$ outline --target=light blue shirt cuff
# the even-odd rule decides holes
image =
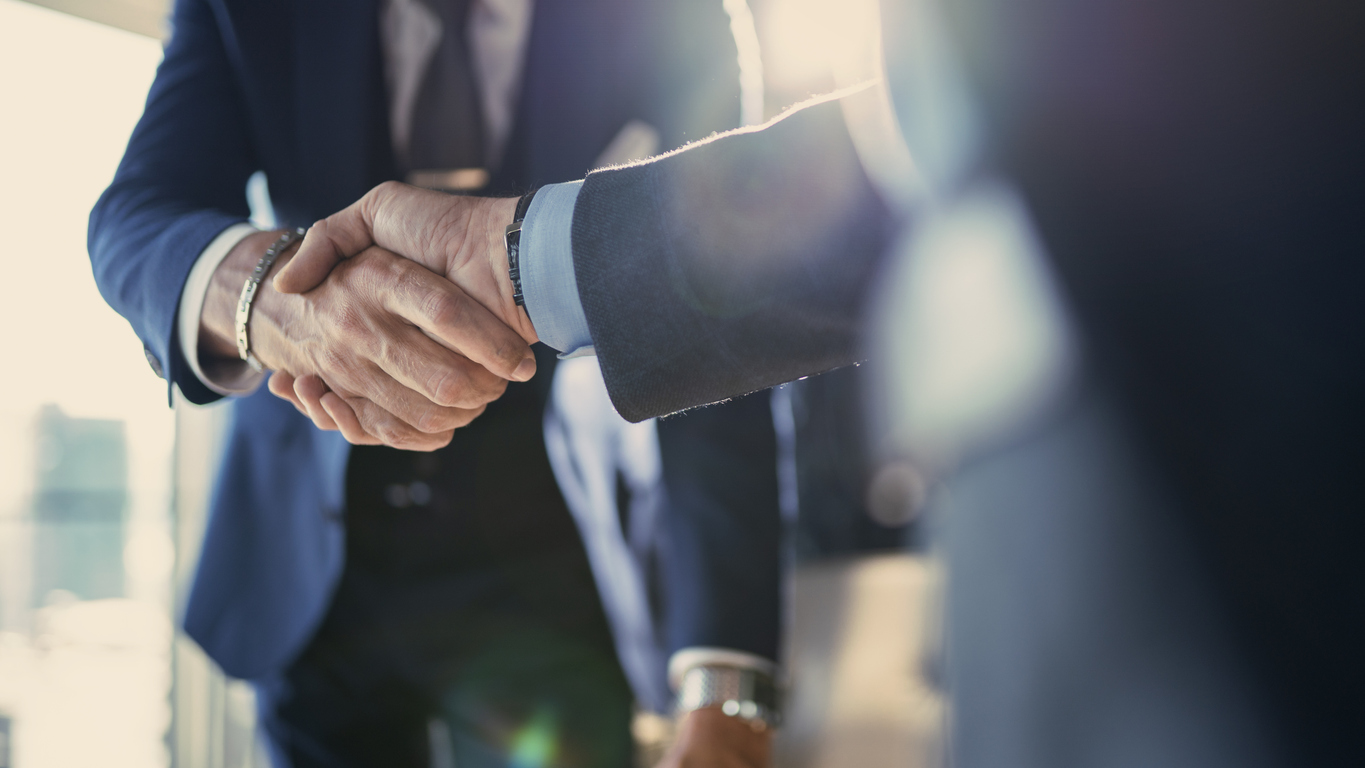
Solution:
[[[522,223],[519,254],[519,264],[525,307],[540,340],[548,346],[561,352],[564,359],[596,354],[579,295],[574,270],[571,236],[574,209],[583,181],[543,186],[535,195]]]

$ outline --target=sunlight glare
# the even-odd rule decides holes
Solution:
[[[871,75],[878,33],[878,14],[875,0],[778,0],[771,7],[764,43],[769,79],[776,88],[787,91],[798,91],[811,86],[818,87],[832,78],[839,85],[847,85]]]

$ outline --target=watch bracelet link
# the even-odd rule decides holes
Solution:
[[[694,710],[718,706],[724,714],[746,720],[757,727],[776,728],[782,724],[778,689],[771,676],[759,671],[719,665],[700,665],[691,668],[684,675],[677,691],[676,710],[680,715]]]
[[[521,226],[533,199],[538,189],[532,189],[520,198],[515,209],[513,222],[506,227],[504,234],[504,243],[507,253],[509,278],[513,288],[513,301],[518,306],[525,306],[520,273],[520,240]]]
[[[248,363],[253,370],[260,372],[265,369],[250,349],[248,328],[253,302],[260,284],[278,259],[289,247],[303,238],[307,230],[303,228],[296,228],[281,235],[266,251],[244,283],[237,307],[235,318],[235,331],[237,348],[240,359]]]

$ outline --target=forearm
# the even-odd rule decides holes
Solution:
[[[609,392],[619,412],[631,422],[729,398],[861,360],[861,320],[865,297],[893,231],[894,219],[862,167],[846,127],[840,102],[812,105],[762,130],[726,135],[642,165],[590,173],[575,204],[572,243],[578,289]]]
[[[178,306],[183,287],[199,255],[219,234],[246,217],[210,209],[190,210],[170,200],[146,201],[144,191],[111,188],[91,212],[89,247],[94,276],[101,293],[110,306],[127,320],[142,341],[157,373],[171,385],[177,385],[192,402],[209,402],[218,396],[198,382],[178,350]]]
[[[259,167],[245,120],[246,110],[211,7],[206,2],[178,2],[175,10],[174,31],[141,117],[114,178],[91,212],[88,244],[96,282],[111,307],[128,320],[144,344],[154,368],[192,402],[209,402],[219,396],[199,382],[180,352],[177,309],[183,288],[197,258],[224,230],[247,219],[249,214],[243,188],[249,175]]]

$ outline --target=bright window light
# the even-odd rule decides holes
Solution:
[[[6,330],[0,391],[0,718],[8,728],[9,764],[22,768],[152,768],[169,765],[165,736],[170,720],[170,571],[173,555],[169,533],[170,465],[173,425],[164,383],[152,375],[129,324],[105,305],[94,284],[85,245],[87,215],[117,165],[162,54],[159,42],[13,0],[0,0],[0,230],[6,234],[5,299],[0,305],[0,326]]]
[[[879,32],[876,0],[771,0],[767,5],[766,31],[763,37],[765,62],[769,83],[776,89],[787,92],[799,92],[812,86],[859,79],[872,73],[871,64]]]

